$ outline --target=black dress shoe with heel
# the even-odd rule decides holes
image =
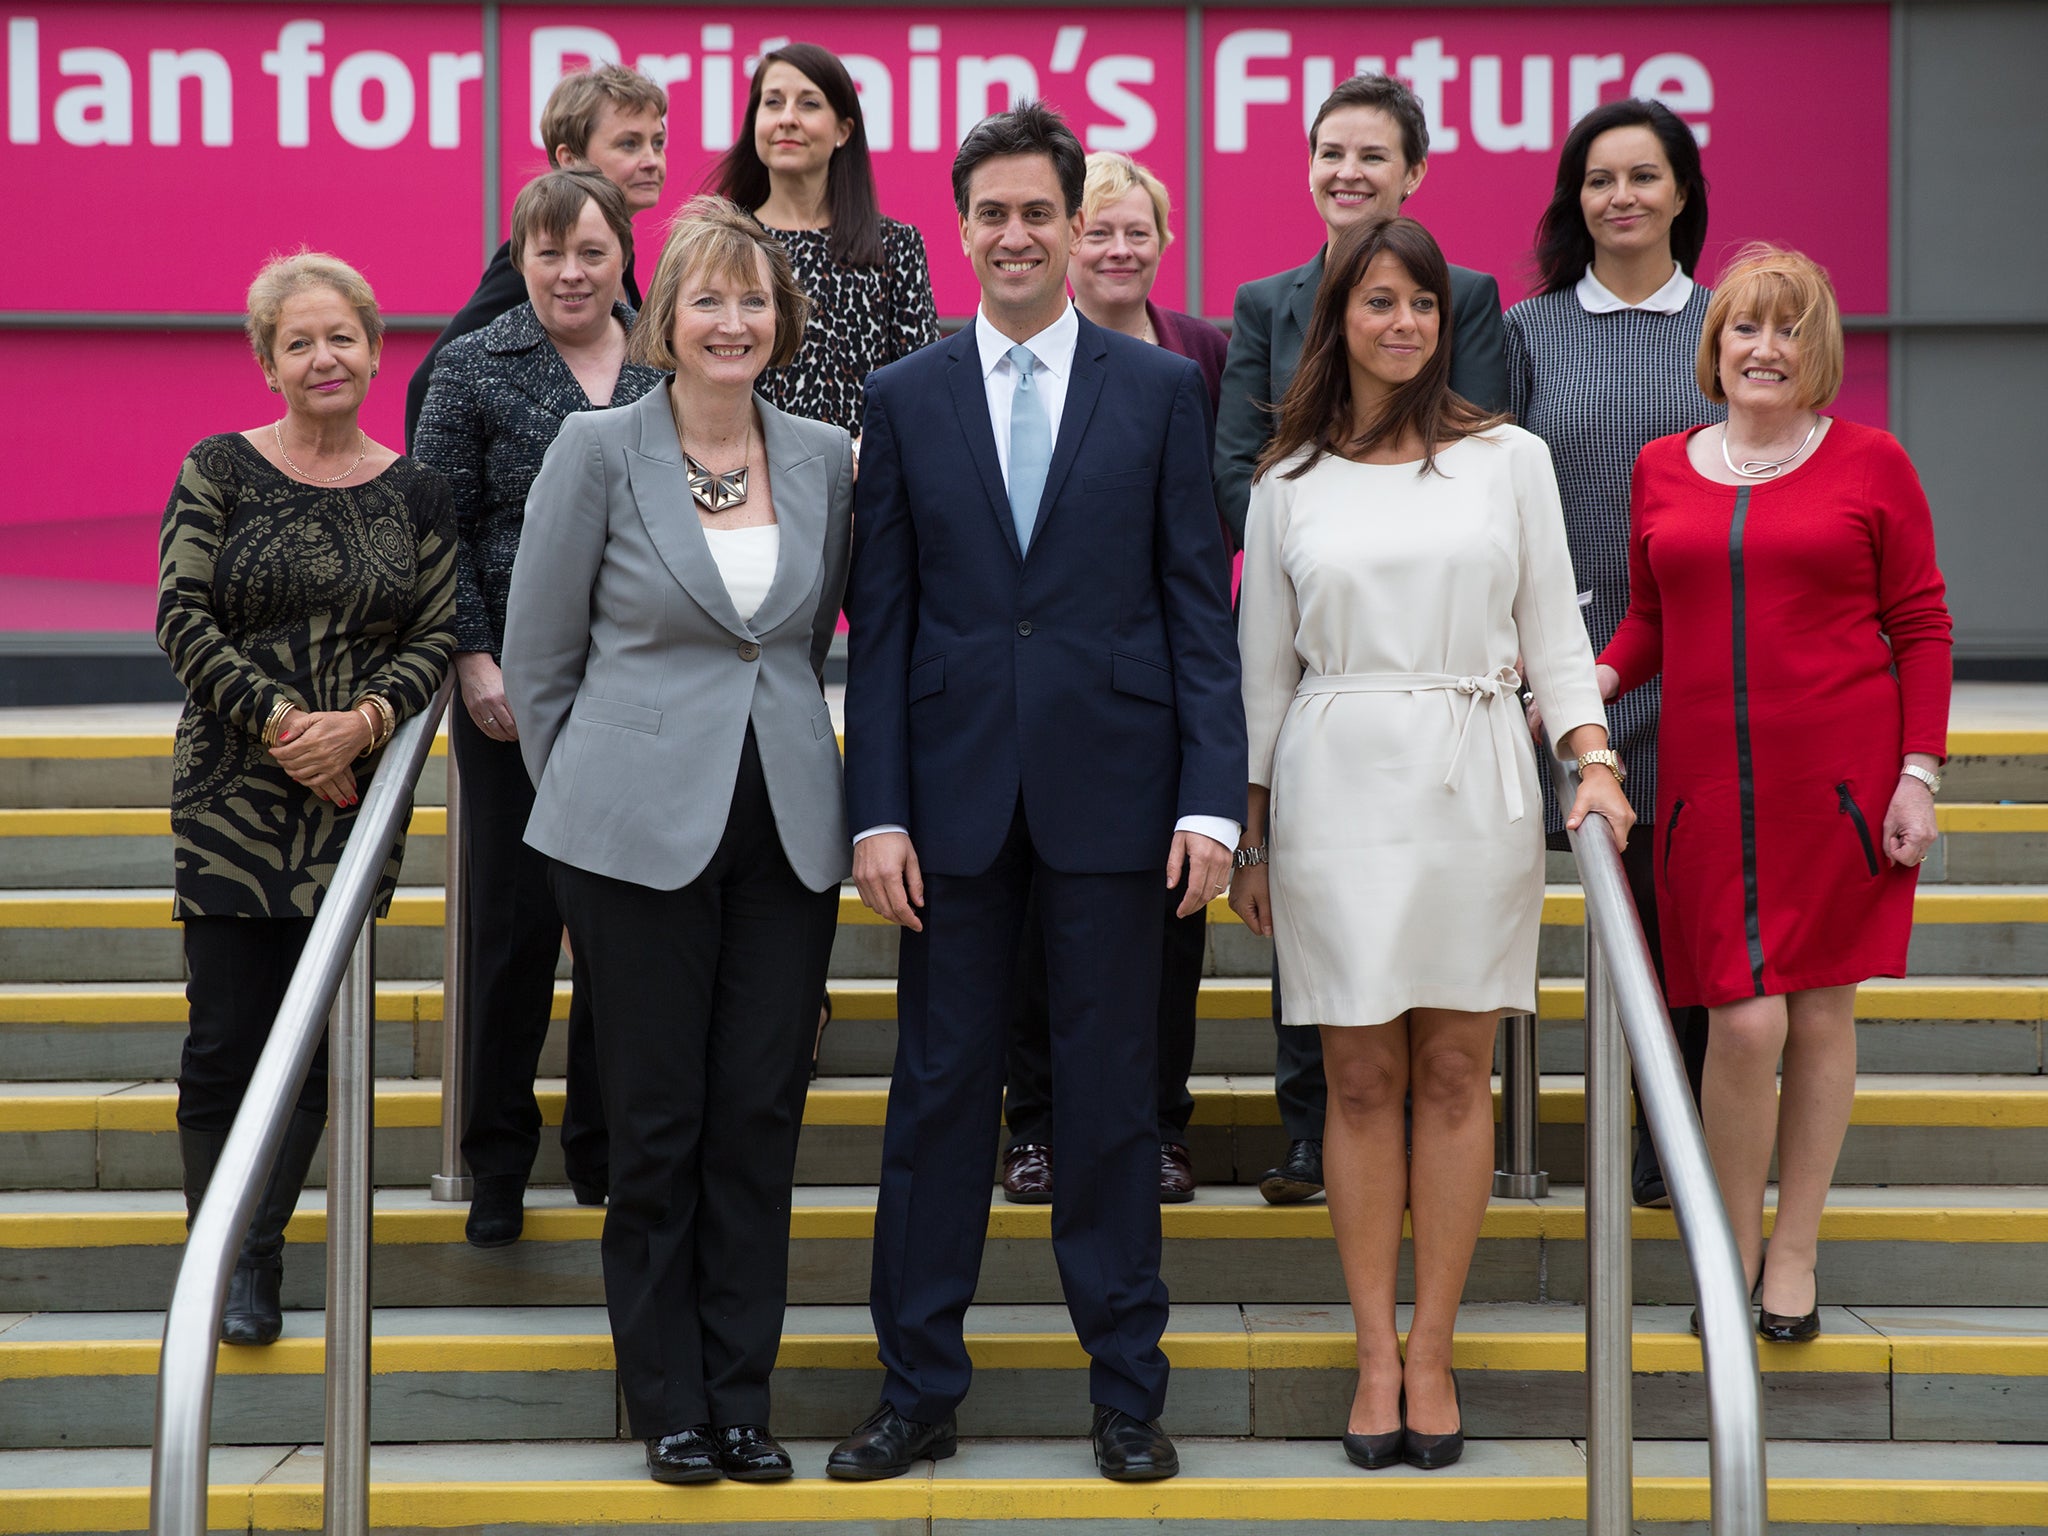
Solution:
[[[1403,1434],[1402,1459],[1409,1465],[1424,1470],[1434,1470],[1453,1464],[1461,1458],[1464,1447],[1462,1424],[1462,1405],[1457,1376],[1453,1370],[1451,1377],[1455,1402],[1460,1412],[1460,1429],[1446,1434],[1423,1434],[1404,1427]]]
[[[941,1422],[925,1423],[904,1418],[893,1406],[884,1403],[831,1451],[826,1467],[827,1475],[840,1480],[871,1481],[895,1477],[907,1472],[918,1460],[949,1458],[957,1452],[956,1418],[950,1412]]]
[[[1402,1458],[1405,1429],[1405,1389],[1401,1394],[1398,1412],[1401,1423],[1393,1430],[1381,1433],[1365,1434],[1346,1431],[1342,1438],[1343,1452],[1353,1464],[1366,1469],[1381,1469],[1398,1463]]]
[[[1322,1142],[1318,1139],[1295,1139],[1290,1144],[1286,1156],[1278,1166],[1267,1171],[1258,1185],[1262,1196],[1269,1204],[1287,1204],[1305,1201],[1323,1192]]]
[[[699,1425],[670,1435],[648,1439],[645,1443],[648,1472],[655,1481],[667,1484],[689,1484],[716,1481],[724,1476],[718,1446],[713,1439],[708,1425]]]
[[[1097,1405],[1091,1435],[1097,1468],[1106,1479],[1123,1482],[1158,1481],[1175,1476],[1180,1469],[1176,1450],[1170,1438],[1152,1421],[1142,1420],[1120,1410]]]
[[[764,1482],[788,1479],[793,1475],[793,1463],[788,1453],[764,1425],[722,1426],[713,1432],[719,1464],[726,1477],[743,1482]]]

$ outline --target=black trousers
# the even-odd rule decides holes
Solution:
[[[189,1024],[178,1073],[177,1123],[186,1130],[222,1133],[230,1130],[314,921],[308,918],[190,917],[183,920]],[[298,1098],[298,1108],[325,1119],[327,1104],[327,1043],[324,1033]]]
[[[462,1152],[474,1177],[518,1179],[522,1186],[532,1171],[543,1121],[533,1086],[551,1015],[563,924],[548,882],[547,859],[522,841],[535,798],[517,743],[494,741],[479,730],[459,701],[450,713],[467,831],[468,1003],[467,1056],[471,1096]],[[570,1181],[600,1190],[606,1187],[608,1154],[588,996],[578,947],[568,1025],[569,1061],[561,1140]]]
[[[644,1440],[700,1425],[768,1424],[769,1378],[778,1351],[786,1299],[792,1185],[816,1020],[837,922],[838,890],[810,891],[793,874],[781,848],[750,730],[723,840],[702,875],[678,891],[655,890],[551,861],[551,882],[589,976],[600,1082],[611,1136],[611,1185],[601,1247],[607,1304],[631,1433]]]
[[[1157,1109],[1159,1142],[1184,1144],[1194,1105],[1187,1083],[1194,1059],[1197,1012],[1206,941],[1206,905],[1184,919],[1175,914],[1186,888],[1184,882],[1166,894],[1157,1009]],[[1012,993],[1004,1111],[1011,1146],[1029,1143],[1056,1145],[1046,959],[1036,887],[1027,902],[1017,961],[1017,978]]]
[[[1161,1237],[1156,1113],[1157,965],[1129,960],[1160,954],[1162,912],[1157,871],[1076,875],[1054,870],[1037,857],[1021,809],[990,869],[971,877],[926,873],[922,933],[903,933],[899,963],[899,1031],[886,1128],[875,1234],[871,1308],[885,1371],[883,1398],[909,1419],[942,1420],[965,1397],[972,1372],[962,1322],[976,1289],[992,1199],[988,1151],[1000,1112],[1007,1034],[1003,1021],[1027,896],[1037,890],[1046,958],[1055,1108],[1064,1178],[1056,1179],[1051,1225],[1055,1256],[1078,1339],[1091,1356],[1090,1400],[1146,1419],[1157,1417],[1164,1400],[1169,1366],[1158,1345],[1167,1321],[1167,1291],[1159,1276]]]
[[[1276,1056],[1276,1091],[1282,1122],[1290,1139],[1322,1139],[1327,1097],[1319,1030],[1281,1025],[1281,987],[1276,967],[1273,984],[1273,1017],[1278,1038]],[[1661,987],[1665,979],[1654,879],[1654,840],[1646,827],[1631,839],[1622,856],[1623,868],[1643,926],[1652,961]],[[1696,1103],[1699,1097],[1707,1037],[1707,1010],[1703,1007],[1670,1008],[1673,1025]]]

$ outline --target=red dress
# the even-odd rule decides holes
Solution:
[[[1599,660],[1617,669],[1623,693],[1663,671],[1656,834],[1657,891],[1670,1004],[1716,1004],[1904,974],[1918,871],[1893,865],[1881,850],[1882,827],[1906,752],[1944,756],[1951,677],[1950,627],[1927,502],[1907,455],[1889,433],[1836,419],[1808,461],[1776,480],[1736,488],[1710,482],[1688,464],[1685,433],[1645,446],[1632,476],[1629,613]]]

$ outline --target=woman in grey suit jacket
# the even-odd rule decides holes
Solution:
[[[761,370],[796,353],[807,308],[781,249],[732,203],[698,197],[674,221],[633,339],[634,357],[673,376],[629,408],[569,417],[533,485],[511,586],[503,669],[536,799],[526,841],[549,858],[551,884],[590,979],[604,1110],[611,1134],[611,1186],[602,1249],[608,1306],[629,1421],[659,1482],[787,1478],[791,1461],[769,1433],[769,1382],[784,1313],[790,1199],[814,1025],[850,858],[836,738],[820,677],[847,576],[854,461],[845,430],[784,415],[752,392]]]

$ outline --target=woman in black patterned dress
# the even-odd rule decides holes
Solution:
[[[1562,149],[1553,196],[1539,223],[1535,247],[1541,292],[1511,307],[1504,318],[1511,408],[1519,424],[1545,440],[1554,461],[1582,610],[1595,652],[1606,646],[1627,611],[1630,483],[1636,456],[1646,443],[1725,416],[1698,388],[1694,365],[1710,291],[1692,280],[1707,234],[1707,195],[1698,146],[1683,121],[1658,102],[1629,99],[1598,106],[1573,128]],[[1610,739],[1628,767],[1627,795],[1646,833],[1655,810],[1658,684],[1653,681],[1609,706]],[[1622,858],[1656,963],[1661,967],[1652,865],[1652,836],[1634,838]],[[1639,1132],[1631,1186],[1640,1205],[1668,1203],[1652,1138]],[[1705,1009],[1675,1009],[1673,1019],[1697,1097],[1705,1046]],[[1544,783],[1546,824],[1553,849],[1565,848],[1561,816],[1548,782]]]
[[[333,256],[303,253],[267,264],[249,289],[247,332],[271,390],[284,397],[284,417],[260,427],[207,437],[184,460],[162,524],[158,639],[189,696],[175,735],[172,796],[176,917],[183,922],[189,1023],[178,1080],[178,1123],[188,1217],[196,1213],[348,835],[361,794],[397,724],[428,705],[447,670],[454,643],[455,549],[446,483],[366,436],[357,418],[378,362],[383,325],[368,284]],[[326,1046],[323,1042],[303,1087],[231,1281],[221,1326],[224,1342],[267,1345],[279,1336],[283,1235],[326,1123]],[[381,887],[387,906],[403,845],[388,860]]]
[[[793,43],[766,53],[754,73],[741,136],[707,177],[707,187],[746,209],[783,244],[812,307],[801,350],[788,366],[765,371],[757,392],[785,412],[839,425],[858,439],[865,379],[870,372],[940,338],[923,237],[916,228],[880,215],[862,110],[850,76],[838,57],[817,44]]]

